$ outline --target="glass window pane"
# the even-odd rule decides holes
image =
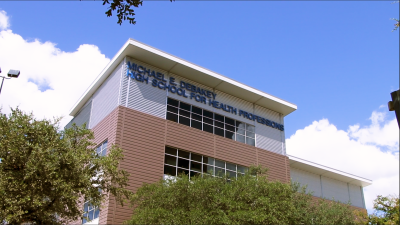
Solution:
[[[87,201],[84,205],[84,211],[87,212],[88,212],[88,203]]]
[[[180,116],[184,116],[190,118],[190,112],[185,110],[180,109],[179,112]]]
[[[192,112],[198,114],[198,115],[202,115],[202,109],[194,106],[192,106]]]
[[[167,102],[170,106],[171,105],[178,107],[178,105],[179,101],[169,98],[168,98]]]
[[[210,174],[214,175],[214,167],[212,166],[203,164],[203,173],[212,173]]]
[[[190,112],[191,108],[191,105],[181,102],[180,103],[180,107],[178,108],[183,109],[184,109]]]
[[[172,114],[174,113],[167,112],[167,120],[174,121],[174,122],[178,122],[178,115],[176,114]]]
[[[210,118],[203,117],[203,122],[208,124],[213,125],[213,119],[208,119]]]
[[[226,129],[232,132],[235,132],[235,127],[231,126],[227,124],[225,124],[225,129]]]
[[[204,123],[203,126],[203,130],[210,133],[213,133],[213,127],[214,126],[210,125]]]
[[[172,112],[177,114],[178,112],[178,108],[171,106],[168,105],[167,107],[167,111]]]
[[[255,134],[253,132],[247,131],[246,132],[246,136],[253,138],[255,138]]]
[[[192,161],[191,164],[191,170],[192,170],[196,171],[201,172],[201,163],[199,163]]]
[[[231,139],[231,140],[235,140],[235,134],[232,132],[225,130],[225,137]]]
[[[103,149],[102,154],[102,156],[105,156],[106,154],[106,149]]]
[[[189,161],[185,159],[178,158],[178,167],[183,167],[181,168],[189,169]]]
[[[192,113],[191,115],[193,116],[190,118],[200,121],[202,121],[202,116]]]
[[[245,129],[245,124],[243,122],[237,121],[236,122],[236,128]]]
[[[225,123],[231,125],[231,126],[235,126],[235,120],[225,117]]]
[[[236,133],[239,134],[245,135],[245,130],[241,129],[237,129]]]
[[[220,169],[222,168],[215,167],[215,174],[216,176],[220,176],[220,177],[225,175],[225,169]]]
[[[171,165],[176,166],[176,157],[171,156],[167,155],[165,155],[165,164],[167,164]]]
[[[177,153],[177,149],[176,148],[166,147],[165,148],[165,153],[173,155],[175,155],[176,157]]]
[[[176,168],[171,166],[165,165],[164,166],[164,174],[170,175],[172,176],[176,176]]]
[[[99,208],[96,208],[94,216],[94,220],[95,219],[99,217],[99,212],[100,212]]]
[[[225,162],[219,160],[215,160],[215,166],[216,166],[220,167],[225,168]]]
[[[205,116],[209,118],[213,119],[213,113],[209,111],[205,110],[203,110],[203,116]]]
[[[245,143],[245,136],[244,136],[237,134],[236,135],[236,141],[243,143]]]
[[[255,139],[254,139],[247,137],[246,138],[246,143],[250,145],[255,146]]]
[[[215,120],[222,122],[224,122],[224,116],[218,114],[214,114],[215,118]]]
[[[224,130],[220,128],[214,127],[215,134],[220,136],[223,137],[224,137]]]
[[[202,130],[202,123],[198,121],[194,120],[191,120],[191,127],[201,130]]]
[[[228,171],[227,169],[226,174],[229,176],[227,177],[235,178],[236,176],[236,172]]]
[[[226,169],[233,170],[231,171],[236,171],[236,165],[231,163],[226,162]]]
[[[91,203],[89,201],[88,206],[88,211],[92,210],[93,207]]]
[[[200,175],[201,177],[201,173],[193,172],[195,171],[190,171],[190,177],[197,176],[195,175],[199,176]]]
[[[210,165],[214,165],[214,158],[208,157],[203,157],[203,163],[209,164]]]
[[[179,116],[179,123],[182,124],[189,126],[190,126],[190,119],[182,116]]]
[[[182,173],[186,174],[187,176],[189,173],[189,171],[187,170],[182,169],[178,168],[178,175]]]
[[[243,173],[245,173],[247,171],[247,167],[242,166],[238,165],[237,166],[237,171]]]
[[[214,125],[217,127],[222,128],[223,130],[224,126],[224,123],[216,121],[215,121]]]
[[[89,220],[93,220],[94,212],[94,210],[91,210],[88,214],[88,216]]]
[[[202,162],[202,156],[200,155],[196,155],[198,154],[191,153],[191,160],[198,161],[198,162]]]
[[[246,125],[246,130],[253,132],[255,132],[255,126],[247,124]]]
[[[178,156],[184,158],[189,159],[189,157],[190,153],[188,152],[183,151],[179,150],[178,151]]]
[[[82,220],[82,224],[86,223],[87,222],[86,218],[87,216],[86,212],[83,216],[84,218]]]

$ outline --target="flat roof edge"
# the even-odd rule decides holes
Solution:
[[[169,59],[176,62],[193,69],[209,75],[221,80],[227,82],[244,89],[272,100],[289,107],[295,110],[297,109],[297,105],[294,104],[267,93],[254,88],[247,85],[234,80],[230,78],[203,67],[188,61],[158,49],[144,43],[138,41],[134,39],[130,38],[128,41],[133,44],[137,46],[141,45],[140,47],[148,51],[152,52]]]
[[[315,167],[319,169],[325,170],[328,172],[336,173],[336,174],[350,178],[361,182],[366,185],[363,185],[363,188],[364,187],[372,184],[372,180],[371,180],[355,175],[342,171],[329,167],[318,164],[307,160],[296,157],[291,155],[286,155],[290,158],[288,159],[291,160],[296,161],[296,162],[305,164],[309,166]]]
[[[115,64],[118,59],[125,57],[124,52],[128,49],[130,45],[140,48],[149,52],[160,56],[194,70],[196,70],[206,75],[213,77],[217,79],[235,86],[239,88],[265,98],[282,105],[286,110],[279,112],[285,116],[296,110],[297,110],[297,105],[294,104],[274,96],[246,85],[227,77],[197,65],[173,55],[138,41],[130,38],[128,40],[117,53],[110,61],[90,85],[79,99],[74,105],[71,109],[69,113],[70,116],[75,116],[87,101],[94,93],[104,81],[111,70],[114,69]]]

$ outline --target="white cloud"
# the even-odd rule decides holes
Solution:
[[[4,10],[0,10],[0,30],[3,30],[8,28],[9,26],[9,19],[6,12]]]
[[[3,89],[0,95],[0,107],[2,107],[2,113],[10,113],[10,107],[18,106],[23,110],[27,112],[33,112],[37,118],[50,118],[64,116],[61,126],[64,126],[72,117],[68,116],[69,111],[76,102],[110,60],[102,54],[97,46],[86,44],[80,45],[75,52],[65,52],[58,48],[51,42],[41,42],[37,40],[29,42],[19,35],[12,32],[8,27],[8,18],[5,11],[0,11],[0,47],[1,51],[0,58],[2,73],[1,75],[5,76],[10,69],[17,69],[21,71],[19,78],[15,78],[4,81]],[[44,86],[46,90],[42,92]]]
[[[372,204],[377,195],[399,194],[399,131],[396,119],[386,120],[386,112],[374,111],[370,117],[371,125],[362,128],[358,125],[349,126],[349,131],[339,130],[326,119],[315,121],[310,125],[302,129],[296,131],[296,133],[286,140],[288,154],[308,160],[349,173],[369,179],[373,180],[373,184],[363,189],[364,193],[367,209],[371,210],[373,206]]]

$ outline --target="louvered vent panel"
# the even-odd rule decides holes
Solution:
[[[120,90],[120,83],[121,73],[123,62],[121,62],[114,70],[111,74],[96,91],[93,96],[92,110],[91,121],[88,128],[93,128],[113,110],[118,106],[118,101]]]
[[[166,101],[167,91],[160,89],[157,87],[152,86],[153,77],[149,77],[148,83],[138,81],[134,79],[130,78],[128,90],[128,98],[126,107],[161,118],[165,119],[166,109]],[[150,69],[164,74],[164,78],[168,80],[167,72],[150,65],[131,58],[127,58],[130,62],[139,65],[146,67],[146,69]],[[126,77],[126,71],[123,77]]]

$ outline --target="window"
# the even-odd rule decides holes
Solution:
[[[86,201],[84,205],[84,209],[85,213],[84,212],[83,217],[87,217],[82,219],[82,224],[84,224],[90,221],[99,217],[99,213],[100,211],[98,207],[93,207],[90,203],[89,201]]]
[[[105,156],[107,151],[107,140],[105,141],[96,148],[96,151],[99,156]]]
[[[191,177],[198,174],[210,173],[214,176],[224,176],[225,174],[230,177],[235,178],[243,174],[247,171],[247,167],[223,161],[206,156],[181,150],[176,148],[165,146],[164,175],[171,176],[177,176],[177,174],[184,173]]]
[[[255,147],[255,126],[241,122],[201,108],[196,107],[180,101],[169,98],[167,100],[167,112],[166,119],[172,121],[201,130],[220,136],[251,145]]]

